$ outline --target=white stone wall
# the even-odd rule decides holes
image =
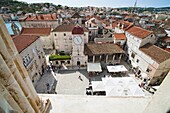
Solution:
[[[93,24],[91,21],[94,20],[94,18],[91,19],[85,22],[86,29],[87,27],[90,33],[91,31],[90,36],[92,36],[93,38],[96,37],[98,34],[98,25]],[[98,23],[99,23],[99,21],[95,19],[95,21]],[[91,23],[91,27],[90,25]]]
[[[46,36],[40,36],[40,41],[41,39],[43,49],[53,49],[53,42],[54,44],[53,34],[51,33],[50,35]]]
[[[40,39],[40,38],[38,39],[33,43],[25,49],[20,53],[21,58],[23,58],[28,55],[29,55],[30,59],[31,59],[29,64],[26,68],[30,77],[31,80],[34,80],[34,84],[33,82],[34,86],[36,83],[40,78],[41,77],[40,74],[42,74],[42,66],[44,66],[44,69],[46,67],[45,62],[44,52],[42,46]]]
[[[129,54],[129,60],[131,60],[131,63],[133,67],[139,67],[140,71],[144,73],[148,74],[148,75],[151,79],[157,77],[159,77],[163,74],[161,73],[166,73],[169,69],[170,71],[170,59],[166,61],[161,63],[161,64],[158,63],[153,59],[152,58],[141,51],[138,49],[142,46],[148,43],[154,44],[156,42],[157,38],[152,34],[147,37],[144,39],[142,39],[135,37],[127,32],[126,31],[127,43],[128,49],[127,53]],[[132,51],[135,55],[134,59],[133,57],[132,59],[131,53],[132,55]],[[148,72],[146,71],[149,67],[150,71]],[[137,61],[138,59],[138,63]]]
[[[130,34],[131,33],[126,32],[125,34],[127,38],[127,43],[128,47],[136,49],[137,48],[139,48],[143,46],[148,43],[154,44],[155,42],[156,44],[157,39],[155,35],[154,34],[150,34],[150,35],[143,39],[137,37]]]
[[[116,40],[114,37],[114,44],[120,43],[120,45],[124,45],[126,41],[127,40]]]
[[[148,43],[155,44],[157,40],[157,38],[154,34],[150,34],[150,35],[143,39],[140,45],[140,47],[141,47]]]
[[[86,36],[83,35],[73,35],[73,38],[75,37],[74,36],[80,36],[84,39],[80,45],[75,44],[74,41],[74,40],[72,42],[72,48],[73,46],[72,55],[72,62],[74,66],[76,66],[78,61],[80,61],[80,65],[85,65],[85,62],[87,62],[84,54],[84,45],[86,42],[86,40],[88,40]]]
[[[72,33],[70,32],[53,32],[54,42],[55,49],[59,51],[63,51],[69,53],[72,51]],[[65,33],[66,36],[64,36]]]
[[[117,27],[115,27],[114,32],[117,33],[124,33],[125,31],[124,30]]]
[[[156,39],[154,35],[150,34],[152,35],[149,35],[149,36],[144,39],[139,38],[132,35],[127,32],[125,34],[127,38],[127,45],[128,49],[127,53],[129,54],[129,60],[131,60],[131,63],[133,67],[139,67],[139,68],[141,72],[146,73],[152,78],[152,77],[156,75],[155,74],[156,71],[159,66],[159,64],[150,57],[138,49],[142,46],[150,42],[150,43],[154,44],[156,41]],[[153,70],[151,72],[147,72],[148,67]],[[133,57],[132,59],[132,53],[136,54],[135,55],[134,59]]]
[[[69,53],[73,52],[72,51],[72,33],[70,32],[53,32],[54,42],[55,49],[59,51],[63,51]],[[85,32],[83,36],[84,40],[84,43],[88,43],[88,34],[89,36],[88,32]],[[63,35],[66,34],[66,36]]]
[[[50,21],[45,21],[39,20],[41,21],[34,20],[36,21],[20,21],[21,26],[24,27],[33,28],[31,27],[45,28],[52,28],[52,29],[56,28],[59,24],[58,25],[58,20]]]

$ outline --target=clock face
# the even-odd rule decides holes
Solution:
[[[80,45],[82,42],[83,41],[81,36],[75,36],[73,39],[74,43],[78,45]]]

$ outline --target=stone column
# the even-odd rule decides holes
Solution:
[[[31,80],[30,80],[27,72],[22,63],[22,61],[14,44],[11,37],[8,33],[6,28],[1,18],[0,21],[0,50],[2,57],[3,57],[6,64],[9,68],[12,74],[12,75],[16,80],[26,97],[27,96],[29,95],[29,98],[32,98],[36,103],[37,104],[35,107],[35,104],[32,104],[32,107],[36,110],[34,111],[40,112],[38,111],[38,107],[37,105],[40,105],[40,100],[32,84]]]
[[[34,109],[32,107],[24,94],[21,89],[19,85],[15,79],[12,73],[6,64],[2,56],[0,54],[0,71],[1,69],[0,74],[0,82],[2,83],[12,96],[16,102],[20,107],[23,111],[24,112],[31,113],[35,113]]]
[[[7,90],[4,85],[0,83],[0,94],[12,108],[16,110],[14,111],[17,111],[19,113],[23,113],[22,109],[21,109],[13,98]]]
[[[119,62],[120,62],[122,55],[121,53],[119,57]]]
[[[101,62],[102,55],[100,55],[100,60]]]
[[[106,55],[106,64],[108,61],[108,55]]]
[[[114,62],[115,56],[113,53],[113,57],[112,62]]]
[[[95,55],[93,55],[93,64],[95,61]]]

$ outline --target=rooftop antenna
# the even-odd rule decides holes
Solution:
[[[131,14],[135,11],[137,3],[137,0],[136,0],[134,6],[133,8],[132,6]]]

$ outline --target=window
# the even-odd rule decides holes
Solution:
[[[146,72],[148,72],[153,71],[148,67],[146,70]]]
[[[64,64],[65,62],[66,61],[61,61],[61,64]]]
[[[58,64],[58,61],[56,61],[56,64]]]
[[[141,71],[140,70],[136,73],[139,75],[140,75]]]
[[[66,33],[64,33],[64,36],[66,36]]]
[[[135,54],[133,52],[131,55],[132,58],[135,58]]]
[[[136,61],[138,64],[139,60],[139,59],[137,59]]]
[[[68,64],[70,64],[70,61],[67,61]]]

